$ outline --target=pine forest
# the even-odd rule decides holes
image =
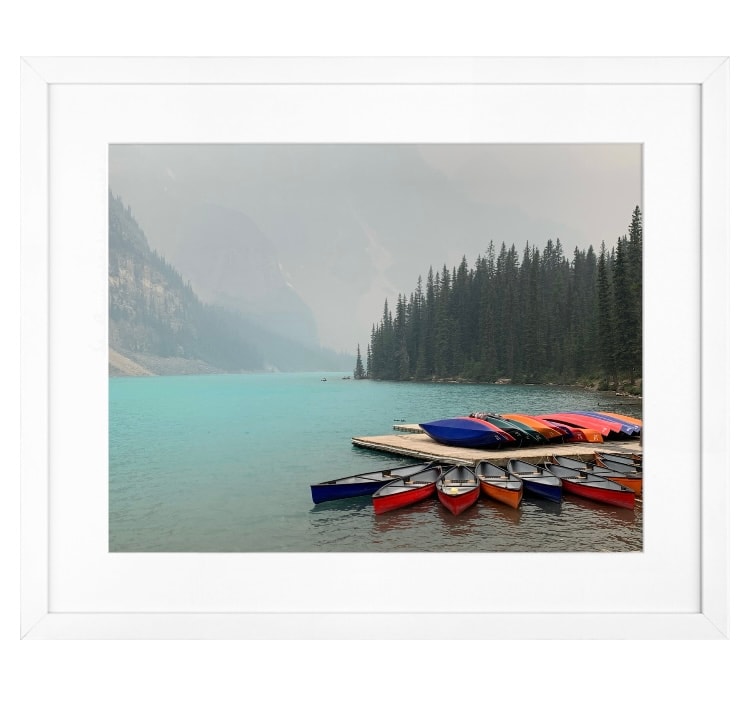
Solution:
[[[496,247],[493,242],[471,267],[465,257],[457,267],[428,271],[425,282],[420,275],[411,296],[399,295],[395,305],[385,302],[381,321],[373,326],[363,365],[359,349],[355,377],[388,380],[465,380],[481,382],[542,383],[584,383],[602,389],[620,389],[639,394],[642,374],[642,214],[636,205],[626,235],[618,238],[616,246],[608,250],[603,242],[597,254],[591,245],[587,250],[575,249],[571,260],[564,255],[560,241],[549,240],[542,250],[527,243],[521,254],[514,245]]]

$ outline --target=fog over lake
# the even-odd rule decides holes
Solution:
[[[420,275],[425,279],[429,268],[455,267],[465,254],[471,266],[492,240],[496,246],[515,244],[520,253],[527,242],[539,246],[559,239],[569,259],[575,248],[599,250],[602,240],[609,248],[626,232],[634,206],[641,205],[642,146],[634,144],[550,145],[287,145],[257,145],[115,145],[110,148],[110,188],[130,207],[152,246],[179,270],[205,300],[229,305],[241,300],[262,310],[269,295],[286,302],[284,314],[295,314],[287,326],[305,341],[350,353],[367,344],[373,324],[380,319],[385,298],[393,306],[399,293],[411,294]]]

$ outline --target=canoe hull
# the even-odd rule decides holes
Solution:
[[[642,496],[642,477],[638,476],[629,476],[621,473],[611,472],[606,475],[605,477],[610,480],[634,491],[635,494],[640,497]]]
[[[373,495],[373,505],[376,515],[410,506],[428,499],[434,495],[436,491],[435,483],[432,484],[403,490],[387,495],[379,497]]]
[[[521,476],[523,481],[524,492],[529,495],[557,502],[561,502],[563,496],[562,485],[550,483],[530,477]]]
[[[465,466],[453,466],[441,475],[436,484],[436,488],[439,501],[454,515],[459,515],[477,502],[480,494],[480,482],[473,469]]]
[[[332,485],[311,485],[311,491],[312,499],[315,504],[334,500],[352,498],[357,497],[370,496],[383,486],[385,481],[376,481],[369,483],[356,483]]]
[[[400,478],[416,474],[425,470],[429,467],[431,463],[419,463],[411,466],[401,466],[383,470],[357,474],[310,485],[312,499],[315,504],[342,499],[368,496],[372,495],[385,484],[390,483]]]
[[[438,500],[454,515],[459,515],[477,502],[480,494],[480,489],[478,485],[467,492],[456,494],[452,494],[449,487],[447,493],[443,490],[438,490]]]
[[[523,494],[523,481],[516,475],[512,474],[505,468],[486,461],[481,461],[474,468],[475,474],[479,480],[481,494],[516,509],[519,507]]]
[[[512,437],[493,425],[480,420],[467,417],[460,417],[418,424],[433,440],[445,445],[472,448],[497,448],[514,441]]]
[[[562,483],[563,490],[573,495],[608,505],[634,510],[635,492],[631,490],[616,490],[598,487],[594,484],[588,484],[563,478]]]
[[[506,487],[501,486],[480,478],[480,489],[481,493],[492,499],[516,509],[520,506],[523,494],[522,489],[510,490]]]

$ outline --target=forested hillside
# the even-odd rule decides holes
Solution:
[[[471,268],[465,257],[459,266],[434,272],[431,266],[424,282],[420,276],[411,296],[399,295],[394,310],[386,300],[381,321],[372,328],[365,372],[369,378],[394,380],[465,379],[475,381],[507,380],[519,383],[574,383],[586,380],[597,383],[600,388],[621,388],[627,384],[636,393],[642,374],[641,322],[642,308],[642,223],[640,207],[634,207],[627,235],[620,237],[612,250],[576,249],[571,261],[564,255],[560,242],[549,241],[542,250],[527,244],[520,255],[515,246],[502,244],[498,251],[492,242]]]

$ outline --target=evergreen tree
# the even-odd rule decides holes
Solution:
[[[357,348],[356,362],[353,375],[355,379],[362,379],[366,376],[361,357],[360,349],[360,345],[358,343]]]
[[[564,381],[601,376],[614,385],[623,377],[633,380],[641,375],[641,296],[642,234],[640,210],[636,205],[626,237],[619,240],[616,248],[608,252],[603,242],[598,258],[591,245],[586,251],[575,249],[572,262],[565,257],[560,240],[548,240],[542,251],[527,243],[520,258],[515,246],[502,243],[498,251],[492,241],[484,254],[477,257],[471,269],[465,255],[456,267],[443,266],[438,273],[429,268],[424,286],[420,275],[415,291],[408,297],[399,293],[394,317],[386,299],[381,320],[373,329],[367,352],[367,376],[378,379],[431,379],[462,378],[485,381],[507,378],[516,381]]]

